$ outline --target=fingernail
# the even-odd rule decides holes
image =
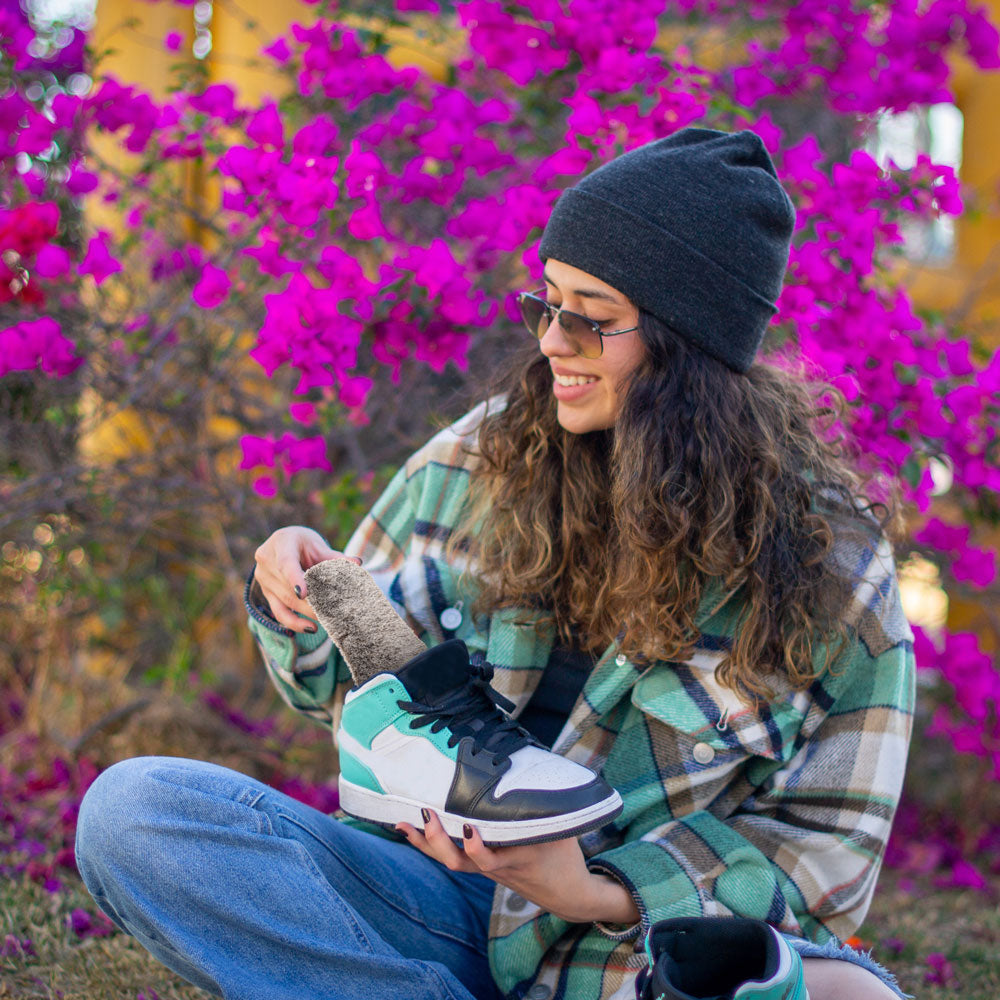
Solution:
[[[360,566],[362,565],[362,561],[360,557],[352,557],[352,562],[353,560],[356,564],[356,565]]]
[[[428,809],[422,807],[421,811],[421,815],[424,823],[426,824],[430,822],[430,813]]]
[[[301,596],[302,596],[300,587],[297,585],[294,586],[294,591],[297,597],[301,598]]]
[[[470,824],[463,824],[463,838],[467,840],[471,839],[473,835],[473,831]]]
[[[311,625],[306,627],[306,631],[314,635],[318,630],[317,626]]]

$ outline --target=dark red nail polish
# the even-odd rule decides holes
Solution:
[[[422,807],[421,811],[421,815],[424,823],[426,824],[430,822],[430,813],[428,809]]]
[[[471,839],[473,835],[473,831],[470,824],[463,824],[463,838],[467,840]]]

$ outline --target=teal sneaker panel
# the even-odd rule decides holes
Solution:
[[[458,746],[448,746],[450,731],[447,727],[441,729],[437,732],[432,732],[432,723],[414,729],[410,726],[413,716],[401,713],[401,717],[396,719],[393,724],[400,732],[411,736],[418,734],[426,739],[445,756],[453,762],[457,761]]]
[[[339,754],[340,773],[343,778],[355,785],[383,794],[386,792],[372,771],[362,762],[341,747]]]
[[[393,726],[400,732],[407,735],[419,735],[425,738],[453,763],[457,758],[457,746],[448,747],[450,732],[446,727],[432,733],[430,724],[412,729],[413,714],[398,707],[398,701],[410,701],[411,697],[404,684],[394,675],[387,676],[345,705],[342,715],[341,724],[345,731],[367,749],[371,749],[374,738],[388,727]]]
[[[804,980],[802,961],[799,955],[785,944],[791,958],[791,963],[787,973],[767,983],[753,982],[744,983],[733,992],[733,1000],[809,1000]]]
[[[369,750],[374,738],[401,717],[409,715],[398,706],[397,701],[410,701],[410,696],[404,685],[395,676],[386,674],[385,678],[345,704],[342,715],[341,724],[347,733]]]

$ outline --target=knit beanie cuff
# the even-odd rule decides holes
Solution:
[[[545,229],[539,250],[542,261],[553,258],[597,277],[735,371],[746,372],[750,367],[776,308],[771,301],[673,233],[624,208],[576,187],[562,192]]]

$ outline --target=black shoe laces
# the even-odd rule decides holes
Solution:
[[[397,701],[397,705],[405,711],[419,714],[410,723],[410,729],[416,729],[430,724],[431,732],[436,733],[447,727],[450,731],[447,745],[452,748],[466,735],[474,738],[473,755],[483,752],[492,753],[494,766],[504,763],[514,751],[528,745],[539,745],[528,732],[509,716],[515,705],[490,686],[494,670],[490,664],[478,665],[470,664],[468,682],[434,704],[417,701]]]

